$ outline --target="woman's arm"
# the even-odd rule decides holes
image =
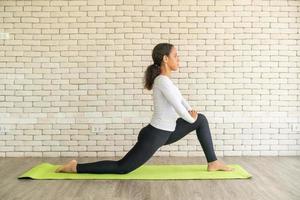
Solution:
[[[191,111],[193,109],[191,107],[186,100],[182,97],[181,102],[188,111]]]
[[[175,92],[171,81],[164,79],[162,79],[160,83],[159,87],[162,93],[170,104],[173,106],[178,115],[184,119],[186,121],[190,123],[194,123],[196,120],[190,114],[182,103],[182,98],[177,94],[179,93]],[[190,105],[188,108],[192,109],[191,108]]]

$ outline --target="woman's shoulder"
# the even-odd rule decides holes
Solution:
[[[160,75],[162,74],[158,75],[155,79],[155,81],[162,82],[170,82],[168,83],[172,82],[170,78],[168,76],[164,75]]]
[[[166,88],[170,88],[171,90],[174,86],[174,85],[170,78],[164,75],[159,75],[155,78],[154,83],[155,85],[159,87]]]

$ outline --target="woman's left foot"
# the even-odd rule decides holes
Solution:
[[[209,162],[207,167],[207,171],[232,171],[235,169],[233,168],[232,168],[228,166],[227,166],[222,162],[218,160],[211,162]]]
[[[75,160],[71,160],[70,162],[57,168],[55,171],[56,173],[63,172],[76,172],[77,161]]]

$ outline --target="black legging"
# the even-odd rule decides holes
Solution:
[[[129,152],[121,159],[117,161],[109,160],[104,160],[91,163],[87,163],[77,164],[77,173],[97,173],[102,174],[106,173],[121,174],[125,174],[130,172],[136,169],[142,165],[148,160],[152,157],[152,156],[161,146],[170,144],[175,142],[179,140],[192,131],[196,130],[198,140],[199,140],[206,157],[207,162],[211,162],[217,160],[214,150],[210,131],[208,122],[206,118],[202,113],[198,113],[198,117],[196,121],[192,124],[186,121],[179,117],[176,122],[176,127],[174,131],[167,131],[156,128],[149,124],[141,129],[138,136],[137,142]]]

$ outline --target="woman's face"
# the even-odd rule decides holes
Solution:
[[[179,65],[179,58],[177,54],[177,50],[174,46],[171,50],[170,54],[168,55],[170,56],[166,56],[165,54],[164,59],[164,60],[167,66],[173,71],[177,70],[177,69]]]

